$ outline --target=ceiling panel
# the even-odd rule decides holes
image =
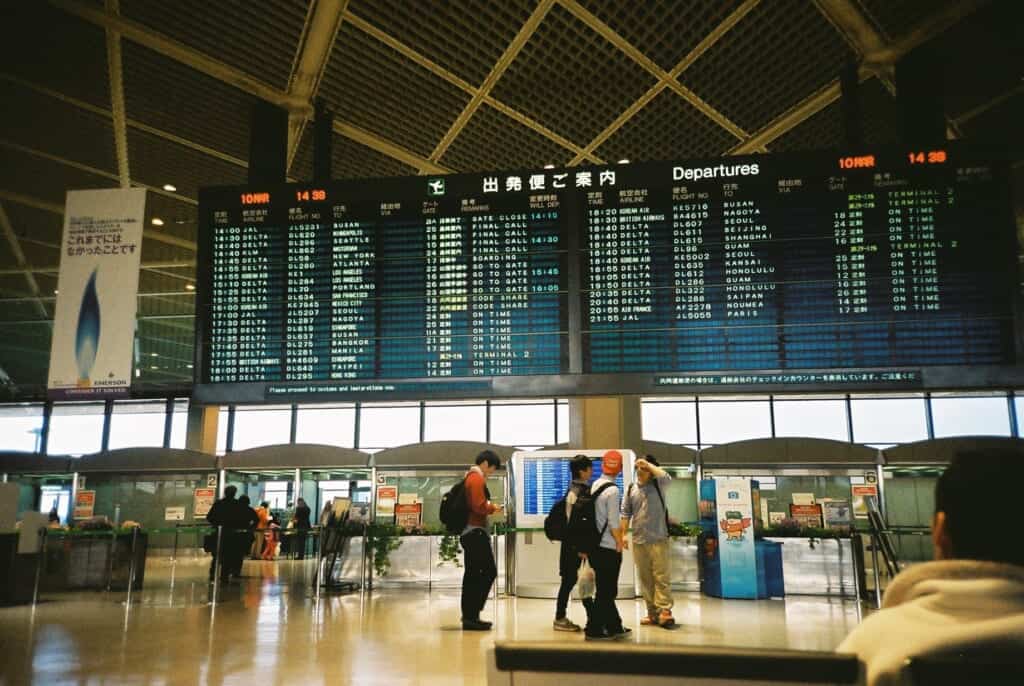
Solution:
[[[804,0],[773,0],[760,3],[681,76],[680,81],[728,118],[749,132],[756,131],[818,89],[837,78],[844,64],[855,57],[844,40],[813,4]]]
[[[563,147],[486,104],[478,109],[441,159],[443,164],[462,171],[479,171],[503,169],[540,168],[547,164],[564,165],[573,157],[573,153]]]
[[[33,83],[86,102],[109,109],[110,101],[108,86],[106,40],[104,30],[54,8],[43,2],[2,2],[0,6],[0,26],[4,28],[0,45],[0,70]]]
[[[513,0],[497,3],[434,2],[409,2],[405,0],[354,0],[349,3],[349,11],[475,86],[481,85],[507,47],[529,17],[536,3],[528,0]]]
[[[622,2],[618,0],[580,0],[580,4],[594,14],[635,47],[639,49],[667,71],[671,70],[732,12],[742,4],[742,0],[654,0],[646,2]]]
[[[892,40],[902,37],[931,16],[940,12],[950,5],[954,4],[958,0],[856,0],[865,14],[887,39]]]
[[[494,97],[528,115],[576,144],[584,146],[655,83],[656,79],[614,46],[561,6],[555,5],[491,92]]]
[[[382,136],[420,155],[428,156],[469,101],[466,93],[387,46],[345,23],[340,31],[320,87],[320,94],[334,109],[339,118]]]
[[[110,173],[117,173],[113,127],[110,119],[8,81],[0,81],[0,101],[5,104],[0,110],[0,138],[42,152],[101,169]]]
[[[120,0],[121,15],[146,25],[151,29],[245,72],[283,90],[287,87],[292,65],[303,29],[309,3],[302,0],[262,0],[256,3],[245,0],[177,0],[170,2],[155,0]]]
[[[673,91],[666,88],[596,150],[597,154],[604,159],[612,161],[626,159],[635,162],[649,160],[715,156],[722,154],[736,143],[736,138],[697,110]],[[652,137],[651,132],[660,132]]]
[[[177,193],[185,197],[196,198],[199,187],[222,185],[235,185],[243,183],[246,177],[246,170],[232,164],[150,134],[129,128],[128,141],[132,180],[159,187],[166,183],[172,183],[178,188]]]
[[[67,190],[117,187],[117,182],[111,179],[80,170],[57,162],[0,146],[0,189],[7,190],[63,207]]]
[[[123,45],[123,62],[126,111],[128,118],[244,160],[248,158],[249,135],[252,109],[259,99],[244,92],[139,45],[127,42]]]
[[[2,200],[3,207],[17,236],[26,244],[33,242],[44,243],[54,246],[60,246],[63,228],[63,215],[9,201]]]
[[[1014,161],[1024,160],[1024,90],[1018,90],[1017,94],[1002,101],[990,109],[977,115],[962,125],[965,136],[970,139],[997,144],[1009,154]],[[1018,204],[1024,204],[1024,196],[1018,196]],[[1019,174],[1024,179],[1024,173]]]
[[[196,241],[198,209],[196,205],[153,191],[148,191],[146,198],[145,222],[147,227],[151,227],[164,233],[188,240]],[[152,218],[158,218],[163,221],[163,226],[152,226]]]
[[[991,3],[943,35],[935,47],[945,76],[944,93],[946,115],[955,119],[1024,83],[1024,5],[1017,0]]]

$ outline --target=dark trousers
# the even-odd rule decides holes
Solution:
[[[615,603],[622,559],[622,554],[611,549],[600,547],[589,556],[589,562],[595,573],[596,593],[593,610],[588,619],[586,633],[591,635],[616,634],[622,631],[622,621]]]
[[[559,567],[561,582],[557,597],[555,618],[560,619],[566,617],[569,598],[572,590],[576,585],[578,577],[578,571],[582,561],[575,549],[563,542],[561,545]]]
[[[229,576],[240,576],[243,558],[249,541],[251,541],[251,533],[224,530],[220,546],[221,579],[226,581]],[[217,562],[216,552],[211,561],[209,573],[209,579],[213,580]]]
[[[489,537],[486,532],[480,529],[473,529],[459,538],[464,552],[464,572],[461,599],[462,621],[473,621],[478,620],[497,575],[497,570],[492,551]]]

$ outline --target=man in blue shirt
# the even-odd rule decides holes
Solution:
[[[636,482],[630,485],[623,500],[621,530],[625,531],[632,527],[633,556],[642,592],[647,608],[647,616],[640,622],[644,625],[659,625],[667,628],[674,624],[672,613],[673,601],[670,584],[670,574],[668,518],[665,495],[671,476],[660,467],[656,459],[649,455],[644,459],[637,459],[636,464]]]
[[[622,468],[622,456],[617,450],[608,450],[602,458],[602,475],[591,487],[591,493],[596,493],[604,484],[611,483],[610,487],[601,492],[595,503],[595,523],[598,530],[603,532],[598,548],[588,558],[595,575],[596,591],[594,606],[585,629],[585,637],[589,640],[601,640],[627,637],[632,630],[624,627],[615,603],[622,558],[622,551],[626,546],[623,531],[619,526],[620,518],[620,494],[614,480]]]

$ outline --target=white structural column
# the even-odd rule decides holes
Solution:
[[[291,97],[312,104],[328,61],[349,0],[315,0],[309,7],[306,22],[293,65],[287,91]],[[292,112],[289,117],[287,166],[290,170],[302,138],[308,119],[302,112]]]
[[[106,39],[109,89],[111,101],[111,109],[119,180],[122,188],[129,188],[131,184],[127,136],[126,115],[123,80],[121,41],[120,34],[114,28],[106,28]],[[105,8],[108,13],[119,15],[119,0],[105,0]]]

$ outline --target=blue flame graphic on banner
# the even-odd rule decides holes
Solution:
[[[80,308],[75,343],[75,352],[80,382],[87,382],[96,359],[101,326],[100,307],[96,287],[96,281],[98,269],[94,269],[85,287]]]

